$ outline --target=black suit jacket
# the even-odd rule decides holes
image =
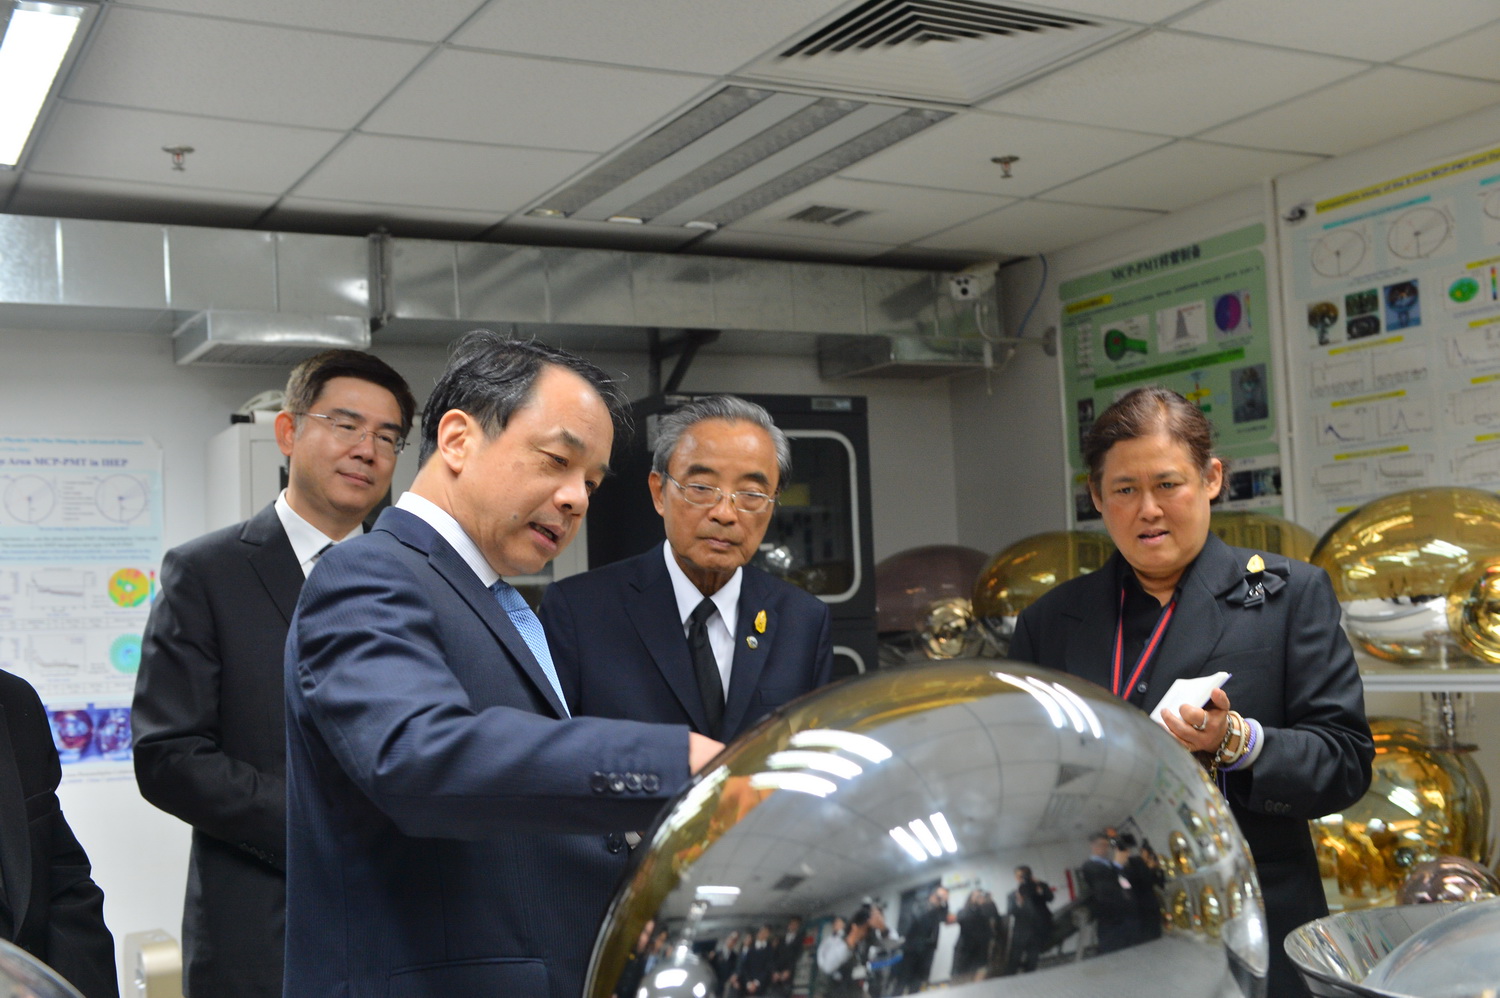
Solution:
[[[1374,749],[1364,711],[1363,689],[1351,648],[1340,625],[1340,607],[1324,571],[1279,555],[1229,547],[1211,533],[1200,555],[1182,578],[1178,605],[1152,665],[1145,702],[1152,706],[1177,678],[1231,672],[1224,688],[1234,709],[1265,726],[1265,745],[1252,768],[1224,774],[1223,785],[1232,811],[1251,847],[1264,893],[1272,938],[1272,994],[1298,994],[1301,986],[1280,944],[1287,931],[1327,912],[1307,820],[1342,809],[1360,798],[1369,786]],[[1069,672],[1108,688],[1123,560],[1117,552],[1103,568],[1057,587],[1021,613],[1010,648],[1010,657]],[[1267,567],[1255,580],[1246,565],[1258,553]],[[1250,590],[1258,580],[1265,592],[1258,601]]]
[[[427,523],[403,509],[385,509],[371,533],[339,545],[322,557],[303,590],[287,645],[288,898],[285,990],[288,998],[447,998],[473,995],[512,998],[577,998],[595,937],[625,857],[609,850],[606,832],[644,827],[688,779],[688,728],[589,718],[560,719],[564,707],[510,619],[458,553]]]
[[[282,660],[287,631],[303,581],[302,570],[272,504],[243,523],[210,533],[169,551],[162,564],[160,588],[146,628],[133,708],[134,760],[138,785],[145,799],[194,827],[183,926],[186,993],[193,998],[270,998],[281,995],[285,840],[285,750]]]
[[[103,920],[103,894],[91,878],[90,862],[66,821],[55,794],[62,772],[43,705],[32,687],[21,678],[0,670],[0,876],[4,876],[0,900],[0,935],[54,968],[88,998],[117,998],[118,992],[112,937]]]
[[[551,584],[544,594],[540,614],[568,704],[576,715],[688,724],[701,733],[707,733],[707,721],[662,547],[657,545],[644,554]],[[763,571],[747,566],[743,570],[731,679],[726,698],[722,740],[728,743],[782,704],[830,682],[832,667],[831,614],[823,601]],[[759,612],[765,611],[766,630],[759,633],[754,625]]]

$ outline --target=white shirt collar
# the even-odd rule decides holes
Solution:
[[[318,559],[330,543],[338,543],[363,533],[363,524],[357,524],[354,529],[343,537],[331,538],[309,522],[292,508],[286,498],[286,490],[282,489],[274,504],[275,510],[305,577],[309,574]]]
[[[679,618],[685,627],[690,616],[705,596],[688,578],[673,554],[669,543],[663,542],[663,553],[669,576],[672,582],[679,612]],[[711,597],[731,637],[736,633],[738,604],[743,578],[743,569],[737,569],[730,579],[716,592]]]
[[[402,509],[423,520],[443,537],[473,571],[486,588],[492,586],[501,576],[492,568],[478,547],[454,517],[448,512],[423,496],[410,492],[403,492],[395,504],[396,508]]]

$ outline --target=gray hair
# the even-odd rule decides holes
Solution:
[[[768,411],[760,405],[732,395],[713,395],[695,399],[662,416],[659,423],[657,441],[653,453],[652,470],[663,475],[667,474],[669,461],[679,444],[682,436],[690,427],[706,420],[740,421],[752,424],[766,431],[773,441],[778,467],[778,489],[786,484],[791,473],[790,447],[785,433],[777,427]]]

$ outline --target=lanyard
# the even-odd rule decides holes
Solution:
[[[1128,682],[1121,686],[1121,671],[1123,652],[1123,610],[1125,598],[1125,591],[1122,584],[1121,590],[1116,638],[1113,656],[1112,681],[1112,690],[1115,695],[1128,700],[1130,692],[1136,685],[1157,648],[1175,609],[1176,597],[1170,602],[1162,613],[1145,646]]]

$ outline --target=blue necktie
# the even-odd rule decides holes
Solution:
[[[496,581],[490,588],[500,606],[508,615],[547,677],[563,706],[564,716],[570,716],[541,623],[519,592],[502,579]]]

